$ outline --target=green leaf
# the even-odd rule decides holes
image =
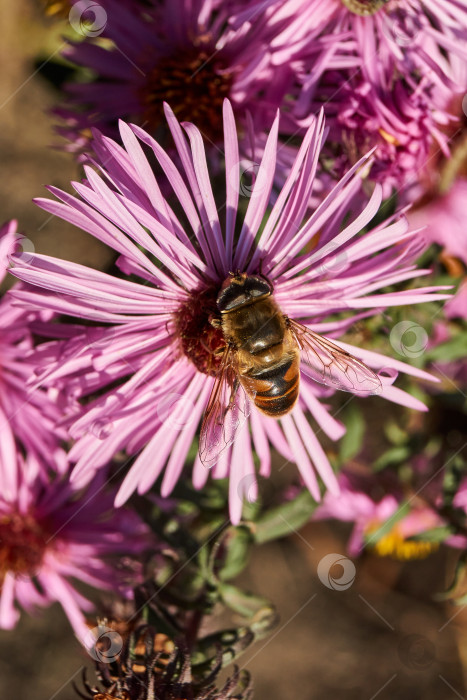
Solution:
[[[463,552],[458,561],[456,566],[452,583],[445,591],[434,596],[435,600],[444,601],[444,600],[453,599],[456,604],[464,604],[458,602],[466,599],[467,594],[463,593],[460,595],[462,588],[465,588],[467,565],[467,552]]]
[[[192,655],[192,662],[196,673],[209,668],[217,661],[220,649],[223,667],[233,662],[254,642],[268,635],[277,624],[279,619],[274,607],[264,598],[246,593],[228,584],[222,584],[221,588],[223,601],[236,612],[249,619],[250,623],[237,628],[222,630],[207,636],[197,642]]]
[[[462,332],[450,339],[450,340],[427,351],[426,356],[426,360],[433,362],[450,362],[456,360],[465,358],[467,345],[467,332]]]
[[[410,504],[407,502],[401,504],[392,516],[375,531],[368,533],[365,537],[365,543],[370,545],[383,537],[391,531],[396,523],[410,513]]]
[[[373,463],[373,470],[376,472],[380,471],[390,466],[397,466],[404,462],[410,455],[410,448],[405,445],[403,446],[396,446],[389,449]]]
[[[360,409],[354,404],[350,410],[346,414],[344,422],[347,429],[340,442],[339,455],[341,463],[345,463],[355,457],[360,451],[362,445],[365,428],[365,423]]]
[[[453,603],[458,606],[465,606],[467,603],[467,593],[459,597],[453,599]]]
[[[453,534],[453,529],[448,526],[442,526],[430,529],[408,538],[409,540],[418,541],[437,543],[441,543],[445,541],[445,539]]]
[[[257,521],[251,524],[251,531],[254,538],[255,542],[260,544],[272,540],[286,536],[302,527],[311,517],[318,504],[313,498],[307,489],[303,489],[300,493],[294,500],[286,502],[265,512]]]
[[[237,659],[255,640],[255,634],[249,627],[244,626],[234,629],[222,630],[205,637],[197,642],[191,656],[192,667],[195,673],[204,675],[209,668],[213,668],[217,663],[219,650],[221,650],[221,663],[223,667],[227,666]]]
[[[247,563],[250,549],[253,542],[252,534],[249,528],[244,526],[230,528],[223,539],[222,543],[224,552],[222,565],[217,575],[220,580],[225,581],[238,575],[245,567]]]
[[[445,506],[452,506],[453,501],[459,489],[461,482],[465,475],[466,471],[464,461],[460,455],[456,455],[453,459],[448,460],[443,481],[443,502]]]
[[[407,431],[403,429],[394,421],[391,421],[382,427],[387,438],[393,445],[398,446],[404,444],[407,440]]]
[[[271,609],[270,603],[263,597],[243,591],[232,584],[222,583],[219,589],[221,597],[227,606],[243,617],[248,618],[252,617],[264,608]]]

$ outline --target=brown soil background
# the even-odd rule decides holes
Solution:
[[[310,525],[292,538],[259,548],[242,579],[245,586],[275,602],[282,620],[272,635],[247,651],[240,662],[253,673],[257,700],[276,700],[295,697],[307,700],[387,700],[394,697],[404,700],[465,699],[465,669],[467,662],[467,615],[463,609],[433,601],[433,594],[444,589],[450,580],[456,555],[443,548],[426,560],[404,564],[368,555],[356,562],[356,582],[346,591],[328,590],[315,575],[318,561],[329,552],[344,553],[348,527],[322,523]],[[58,141],[46,112],[58,98],[53,88],[36,70],[38,61],[47,61],[59,44],[60,27],[43,19],[33,0],[1,1],[0,84],[0,195],[1,219],[18,218],[21,230],[32,240],[37,251],[101,268],[112,258],[112,253],[90,237],[41,211],[30,202],[33,196],[43,196],[45,182],[67,189],[69,181],[80,176],[71,156],[48,147]],[[58,605],[33,618],[24,615],[14,632],[0,632],[0,696],[9,700],[67,700],[76,697],[71,684],[79,681],[83,666],[90,666],[88,656],[80,649]]]

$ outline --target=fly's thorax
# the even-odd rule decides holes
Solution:
[[[360,16],[370,16],[374,14],[380,10],[386,3],[387,5],[388,0],[342,0],[343,5],[349,9],[353,13]]]
[[[257,355],[274,346],[282,343],[287,331],[286,320],[272,297],[268,297],[221,315],[222,330],[226,340],[237,350]]]

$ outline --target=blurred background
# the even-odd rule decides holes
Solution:
[[[273,634],[249,649],[239,662],[253,673],[256,699],[277,700],[296,696],[316,700],[327,698],[357,700],[466,698],[467,638],[467,613],[462,606],[434,600],[437,593],[444,591],[451,583],[459,552],[442,546],[424,560],[401,562],[367,552],[355,562],[355,581],[344,590],[332,590],[317,577],[317,564],[328,553],[345,554],[351,526],[342,523],[318,522],[283,540],[257,548],[240,583],[271,600],[277,607],[281,619]],[[63,25],[45,17],[39,0],[0,0],[2,39],[0,43],[1,78],[0,89],[0,201],[2,220],[18,218],[20,230],[32,241],[37,251],[103,269],[112,261],[112,253],[94,239],[36,208],[30,200],[45,194],[44,183],[68,189],[69,181],[80,177],[80,171],[72,157],[55,147],[60,142],[47,113],[59,98],[55,88],[66,75],[66,69],[55,60],[60,49]],[[90,660],[74,638],[62,611],[56,605],[35,618],[24,615],[14,632],[0,632],[0,696],[32,700],[63,700],[77,697],[72,684],[81,687],[83,668],[91,668]],[[464,443],[467,432],[464,425],[459,428]]]

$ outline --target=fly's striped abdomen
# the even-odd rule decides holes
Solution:
[[[256,407],[264,413],[273,417],[278,417],[287,413],[292,409],[299,395],[299,356],[298,352],[291,356],[287,355],[283,362],[263,370],[255,370],[247,377],[240,377],[240,381],[249,395],[253,397]]]

